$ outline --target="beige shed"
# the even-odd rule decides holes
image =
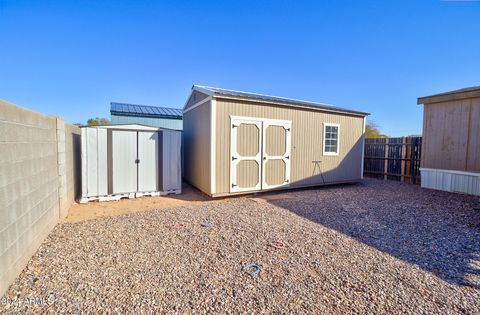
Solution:
[[[421,183],[422,187],[448,191],[480,195],[480,86],[477,86],[418,98],[418,104],[424,104],[421,168]]]
[[[231,90],[194,85],[183,110],[184,128],[183,138],[184,156],[184,179],[212,197],[280,189],[294,188],[360,181],[363,177],[363,160],[365,117],[367,113],[341,108],[330,105]]]

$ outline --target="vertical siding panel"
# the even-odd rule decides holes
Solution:
[[[183,139],[184,147],[184,176],[186,180],[204,192],[210,195],[210,112],[211,110],[210,101],[209,101],[185,113],[183,117],[184,121]],[[217,142],[221,138],[217,135]]]
[[[291,186],[303,186],[319,184],[328,183],[361,180],[363,117],[357,117],[344,114],[335,114],[309,110],[303,110],[263,104],[233,100],[225,100],[217,99],[217,130],[216,171],[217,193],[229,193],[230,145],[230,116],[258,117],[271,119],[292,120],[292,150],[291,173]],[[338,156],[323,156],[323,122],[340,124],[340,151]],[[322,161],[320,165],[323,175],[323,179],[318,168],[313,161]]]
[[[471,103],[469,128],[468,147],[467,163],[467,167],[466,171],[471,172],[480,172],[480,98],[471,99]]]
[[[423,159],[422,167],[436,169],[445,169],[462,171],[466,171],[467,159],[467,152],[470,112],[470,100],[459,100],[450,102],[431,104],[425,105],[425,112],[426,120],[424,123],[424,138],[422,151]]]

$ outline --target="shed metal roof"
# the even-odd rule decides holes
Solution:
[[[151,117],[159,118],[163,118],[182,119],[182,109],[162,107],[142,105],[130,104],[123,103],[111,102],[111,107],[110,111],[112,115],[130,116]]]
[[[224,89],[220,88],[198,85],[193,85],[192,89],[209,95],[218,96],[236,97],[257,100],[285,103],[293,106],[298,105],[318,109],[323,109],[331,111],[342,112],[366,116],[370,114],[368,113],[344,108],[329,104],[314,102],[268,95],[248,92]]]
[[[480,86],[474,86],[455,90],[436,94],[428,96],[421,97],[417,99],[417,104],[423,104],[436,103],[450,101],[463,99],[476,97],[480,97]]]

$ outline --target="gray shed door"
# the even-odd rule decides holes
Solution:
[[[137,131],[124,131],[112,130],[112,183],[113,193],[128,193],[137,191],[137,166],[136,162],[137,156]]]
[[[159,136],[158,132],[143,131],[139,131],[138,136],[138,191],[145,192],[158,190],[158,174],[159,166],[158,168],[159,154]]]

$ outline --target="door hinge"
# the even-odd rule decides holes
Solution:
[[[238,125],[232,124],[232,128],[238,127]]]
[[[139,158],[138,160],[137,158],[135,161],[136,164],[139,164],[140,162]]]
[[[287,159],[289,159],[289,156],[284,157]]]
[[[290,132],[290,128],[286,128],[286,131]]]
[[[232,161],[236,160],[237,158],[236,157],[232,157]]]
[[[232,188],[238,185],[235,184],[231,184]]]

